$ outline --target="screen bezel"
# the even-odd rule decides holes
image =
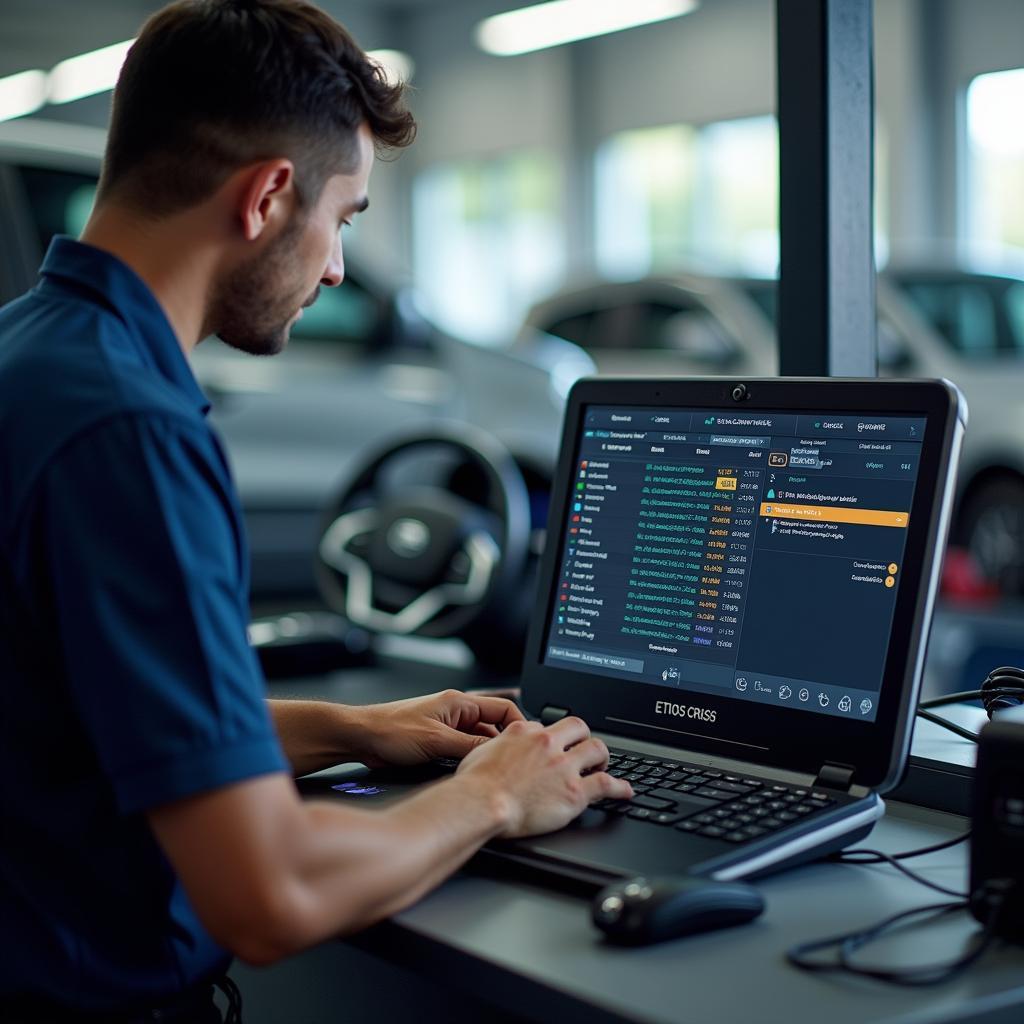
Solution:
[[[523,701],[530,712],[540,715],[546,705],[561,708],[585,719],[594,730],[816,775],[827,762],[853,768],[853,783],[884,791],[899,781],[920,681],[918,653],[928,601],[928,590],[944,505],[952,499],[950,458],[959,417],[966,415],[958,391],[945,381],[892,381],[798,378],[768,380],[745,378],[693,379],[589,378],[577,382],[569,396],[549,512],[548,537],[540,568],[536,607],[527,642],[522,675]],[[560,528],[568,512],[569,486],[581,437],[583,408],[594,405],[772,412],[828,412],[923,416],[927,419],[903,562],[904,570],[898,592],[875,721],[854,720],[702,693],[692,695],[696,705],[717,712],[715,724],[655,715],[656,701],[683,702],[688,691],[543,664],[557,582],[554,568],[565,541]],[[738,402],[731,395],[741,383],[747,396]],[[765,735],[775,738],[766,751]]]

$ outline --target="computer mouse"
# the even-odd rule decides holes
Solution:
[[[749,922],[760,915],[765,907],[764,899],[758,890],[748,884],[688,876],[669,876],[649,879],[641,877],[608,885],[595,896],[592,909],[593,922],[613,942],[631,945],[645,945],[681,936]]]

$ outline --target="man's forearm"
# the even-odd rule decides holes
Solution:
[[[268,699],[268,704],[282,748],[292,767],[292,772],[296,777],[349,761],[360,761],[359,724],[360,708],[321,701]]]
[[[467,860],[488,838],[548,833],[561,827],[599,798],[630,799],[630,785],[603,772],[609,752],[580,719],[570,715],[546,729],[536,722],[512,721],[501,735],[478,746],[463,762],[455,776],[433,784],[396,805],[374,811],[344,799],[304,805],[299,799],[294,784],[281,772],[256,777],[154,808],[147,814],[152,827],[208,931],[223,945],[253,963],[268,963],[337,932],[356,930],[408,906]],[[304,713],[297,707],[283,709],[286,716]],[[326,709],[312,709],[318,720]]]
[[[509,798],[495,782],[458,775],[427,788],[396,807],[374,812],[345,801],[301,803],[291,782],[279,774],[260,777],[155,809],[148,816],[158,840],[169,857],[203,923],[218,942],[251,963],[268,963],[337,933],[354,931],[408,906],[461,865],[484,842],[508,827]]]
[[[293,919],[297,930],[281,953],[291,952],[336,933],[356,931],[393,914],[416,902],[466,862],[484,842],[499,834],[507,822],[507,808],[493,787],[485,788],[462,776],[439,782],[387,812],[368,812],[358,829],[336,804],[317,802],[306,805],[312,827],[304,838],[302,854],[292,877],[304,892],[300,902],[306,912]]]

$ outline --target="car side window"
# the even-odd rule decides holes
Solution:
[[[292,327],[291,338],[307,343],[317,343],[368,350],[387,343],[382,336],[381,314],[378,299],[350,275],[338,288],[322,288],[315,304],[303,310],[303,318]],[[20,166],[16,169],[39,244],[39,255],[44,254],[53,236],[59,234],[78,236],[83,229],[93,206],[97,182],[93,175],[60,169]]]
[[[896,325],[887,316],[879,315],[877,322],[877,358],[879,369],[885,372],[895,374],[910,372],[914,368],[915,362],[912,347]]]
[[[677,352],[690,360],[717,366],[729,363],[738,355],[737,350],[710,311],[697,303],[688,306],[653,302],[639,305],[636,319],[638,332],[649,341],[648,347]]]
[[[540,324],[540,329],[549,334],[556,336],[586,349],[594,347],[595,343],[593,327],[597,314],[594,310],[575,312],[569,315],[558,318],[548,325]]]
[[[946,281],[942,282],[906,282],[903,287],[907,296],[934,329],[959,353],[969,358],[982,358],[995,354],[999,346],[998,321],[994,298],[990,291],[978,283],[969,281],[959,282]]]
[[[640,301],[580,312],[562,318],[543,328],[547,332],[574,343],[591,352],[605,350],[670,351],[679,353],[690,360],[720,366],[733,360],[738,352],[709,310],[696,304]]]
[[[97,184],[95,175],[58,169],[20,166],[16,170],[20,178],[22,189],[38,240],[41,254],[45,253],[53,236],[59,234],[78,236],[84,227],[92,208]]]
[[[1010,336],[1010,343],[1015,353],[1024,354],[1024,282],[1014,282],[1007,288],[1004,298],[1004,303]]]
[[[340,286],[333,288],[322,288],[315,303],[304,309],[302,318],[294,324],[290,332],[292,339],[306,343],[352,346],[367,349],[374,347],[380,326],[376,299],[355,279],[347,276]]]

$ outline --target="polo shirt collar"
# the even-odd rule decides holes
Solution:
[[[203,416],[209,412],[211,405],[196,380],[188,361],[164,312],[149,287],[127,264],[108,252],[65,236],[55,236],[51,243],[39,273],[45,277],[73,282],[83,287],[110,309],[126,324],[145,361],[183,393]]]

